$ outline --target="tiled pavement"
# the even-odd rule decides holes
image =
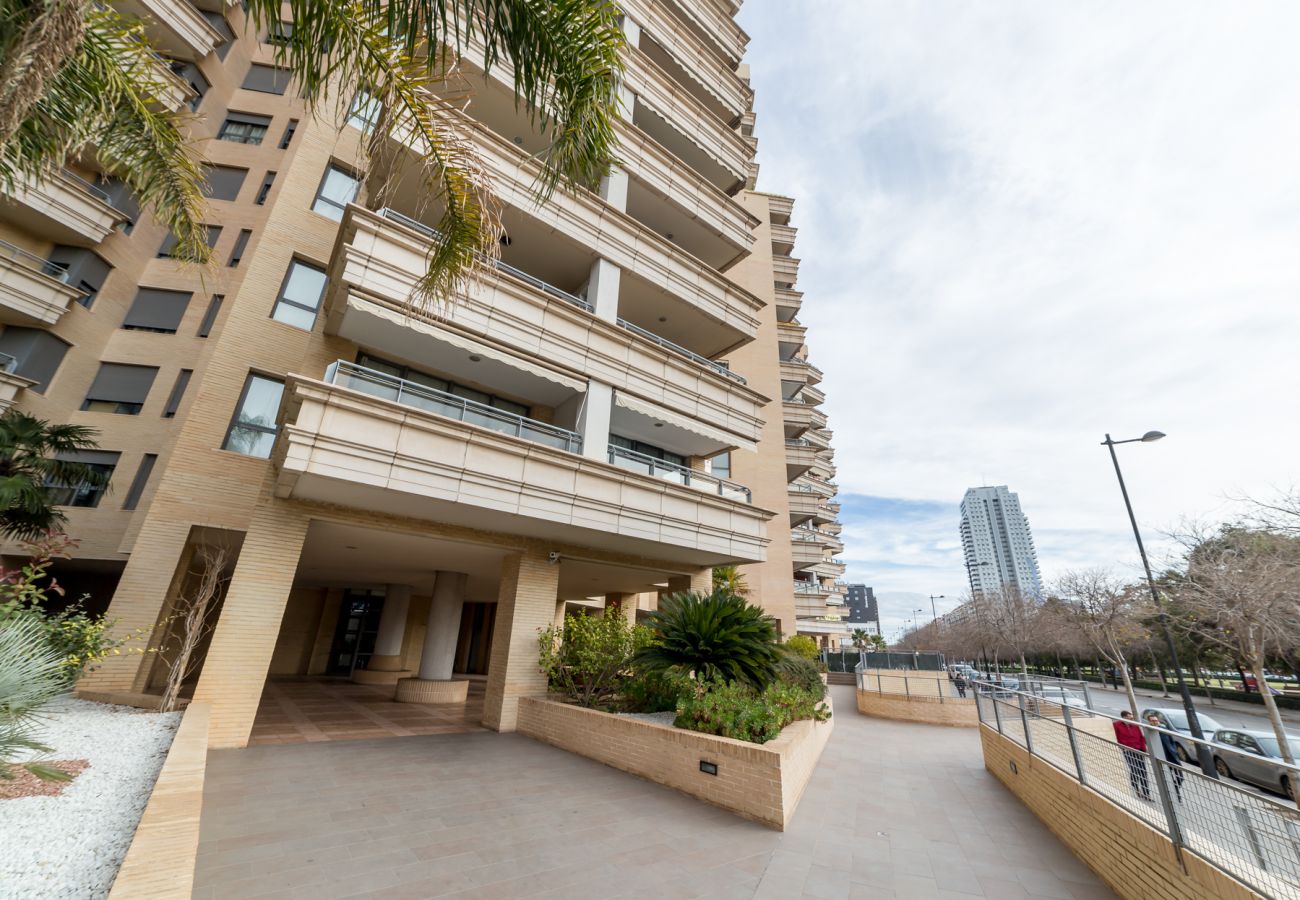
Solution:
[[[460,733],[484,730],[481,725],[485,687],[485,680],[471,678],[468,698],[464,704],[436,705],[397,703],[392,700],[394,686],[364,686],[339,678],[270,679],[266,684],[250,738],[250,744],[260,745]]]
[[[1087,900],[1114,896],[984,769],[973,729],[949,729],[868,719],[854,710],[852,688],[832,687],[838,713],[836,729],[790,828],[781,834],[618,771],[516,735],[480,733],[258,747],[210,754],[194,897],[211,900],[251,897],[288,898],[613,898],[966,898]]]

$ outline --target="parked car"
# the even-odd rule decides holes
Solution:
[[[1145,722],[1148,716],[1154,714],[1159,717],[1160,727],[1176,733],[1175,741],[1180,759],[1184,762],[1193,764],[1197,763],[1196,750],[1191,735],[1185,710],[1178,708],[1149,708],[1142,710],[1141,721]],[[1203,734],[1206,740],[1211,740],[1213,735],[1224,726],[1198,709],[1197,716]]]
[[[1087,709],[1088,707],[1084,697],[1078,692],[1057,686],[1046,685],[1034,687],[1031,692],[1057,705],[1080,709]]]
[[[1215,767],[1221,776],[1234,778],[1251,783],[1271,792],[1280,792],[1283,796],[1290,797],[1291,775],[1282,760],[1280,748],[1273,732],[1220,729],[1214,735],[1215,742],[1237,749],[1241,753],[1221,753],[1216,750],[1214,757]],[[1288,739],[1296,749],[1300,749],[1300,735],[1288,734]]]

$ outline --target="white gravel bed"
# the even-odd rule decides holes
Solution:
[[[179,724],[180,713],[162,714],[64,697],[49,705],[37,739],[54,749],[45,759],[89,759],[90,765],[57,796],[0,799],[0,895],[4,898],[106,898]]]
[[[667,726],[672,727],[676,716],[675,711],[662,711],[664,712],[646,713],[620,713],[620,715],[630,718]]]

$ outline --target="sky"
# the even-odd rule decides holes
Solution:
[[[1135,577],[1140,565],[1102,436],[1129,438],[1157,428],[1167,439],[1118,448],[1141,528],[1158,559],[1174,551],[1168,535],[1186,521],[1213,522],[1236,514],[1243,496],[1266,498],[1300,483],[1300,64],[1300,4],[1077,3],[868,0],[747,0],[737,18],[751,37],[747,56],[756,93],[759,189],[793,196],[803,307],[813,361],[825,370],[846,541],[847,580],[876,588],[887,638],[938,594],[941,615],[967,588],[958,535],[959,503],[968,486],[1005,483],[1020,495],[1047,583],[1071,568],[1104,567]]]

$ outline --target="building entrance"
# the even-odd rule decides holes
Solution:
[[[326,668],[326,674],[348,676],[357,668],[364,669],[374,649],[384,598],[384,591],[348,589],[344,593],[338,623]]]

